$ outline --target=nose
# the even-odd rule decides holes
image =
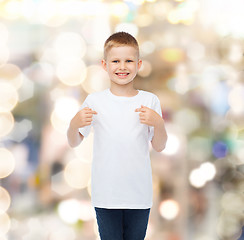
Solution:
[[[125,69],[126,67],[126,65],[124,61],[121,61],[120,64],[120,69]]]

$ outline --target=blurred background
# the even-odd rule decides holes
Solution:
[[[168,142],[165,150],[160,153],[150,150],[153,175],[154,202],[149,221],[146,240],[243,240],[242,229],[244,221],[244,85],[243,64],[244,24],[244,0],[129,0],[125,1],[95,0],[0,0],[0,240],[99,240],[94,211],[90,203],[90,170],[91,166],[93,133],[77,148],[72,149],[67,145],[66,132],[70,120],[77,111],[88,94],[108,88],[110,83],[105,71],[101,67],[100,62],[103,55],[103,45],[108,36],[116,31],[126,31],[138,38],[143,65],[135,81],[135,88],[155,93],[160,100],[168,134]]]

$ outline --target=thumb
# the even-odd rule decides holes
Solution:
[[[140,108],[136,108],[135,111],[136,112],[140,112],[141,109]]]

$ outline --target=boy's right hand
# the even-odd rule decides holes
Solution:
[[[75,129],[81,128],[85,126],[91,125],[93,114],[97,114],[97,112],[92,110],[91,108],[87,107],[85,107],[76,114],[71,121],[70,126]]]

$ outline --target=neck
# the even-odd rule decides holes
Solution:
[[[110,90],[114,95],[121,96],[131,97],[137,95],[138,91],[138,90],[135,89],[133,85],[125,86],[120,86],[112,84],[111,85]]]

